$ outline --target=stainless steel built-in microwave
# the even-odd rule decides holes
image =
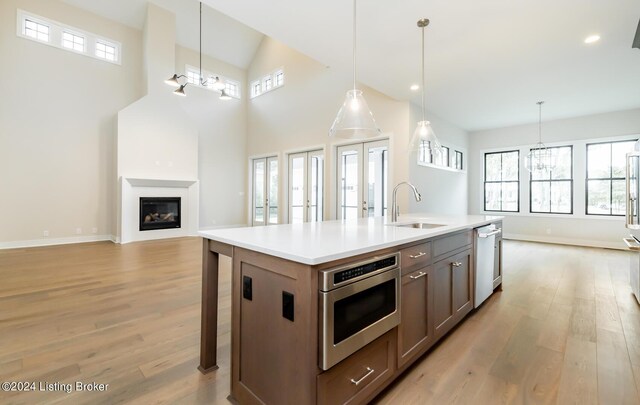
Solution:
[[[320,272],[319,311],[320,326],[319,331],[320,348],[319,359],[319,367],[326,370],[398,325],[400,321],[400,281],[399,254],[395,253],[370,259],[365,261]]]

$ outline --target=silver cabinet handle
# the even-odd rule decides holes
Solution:
[[[416,259],[424,256],[427,254],[424,252],[420,252],[416,255],[410,255],[408,256],[412,259]]]
[[[425,272],[420,272],[418,275],[414,276],[409,276],[409,278],[415,280],[420,278],[426,276],[427,273]]]
[[[478,237],[482,238],[486,238],[495,235],[499,234],[503,231],[500,229],[496,229],[492,231],[485,234],[478,234]]]
[[[463,264],[460,262],[454,262],[451,264],[455,267],[459,267]]]
[[[375,372],[375,370],[370,368],[371,367],[367,367],[367,372],[364,376],[357,380],[353,379],[353,378],[350,380],[352,384],[356,385],[357,386],[361,383],[368,377],[373,373]]]

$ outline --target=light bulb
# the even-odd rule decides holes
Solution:
[[[351,101],[350,103],[350,107],[352,111],[358,111],[360,108],[360,104],[358,100],[354,97]]]

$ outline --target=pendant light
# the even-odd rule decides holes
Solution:
[[[425,18],[418,20],[417,25],[421,30],[422,40],[421,77],[422,82],[421,93],[422,120],[417,123],[417,126],[411,139],[408,149],[410,153],[421,150],[428,154],[441,153],[442,149],[442,146],[431,126],[430,122],[426,119],[425,96],[425,58],[424,53],[425,49],[424,40],[424,33],[425,29],[429,24],[431,20]]]
[[[550,149],[541,141],[542,123],[541,112],[544,101],[540,101],[536,103],[539,107],[539,126],[538,130],[539,134],[539,142],[533,147],[525,158],[525,167],[530,172],[550,172],[554,170],[555,166],[555,160]]]
[[[203,87],[210,87],[215,90],[221,92],[220,97],[221,100],[227,100],[232,98],[225,92],[226,84],[217,76],[211,78],[211,83],[203,78],[202,71],[202,2],[200,2],[200,8],[199,12],[200,16],[199,25],[199,84]],[[184,89],[190,83],[187,81],[181,85],[179,79],[184,78],[188,78],[184,75],[175,74],[170,78],[164,81],[165,83],[173,87],[178,87],[173,93],[179,96],[186,96]]]
[[[337,115],[329,131],[329,136],[352,139],[363,139],[375,137],[381,135],[381,131],[378,127],[361,91],[356,88],[356,0],[353,0],[353,89],[348,91],[343,104],[339,110]]]

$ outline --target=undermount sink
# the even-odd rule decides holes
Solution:
[[[421,223],[420,223],[409,223],[405,224],[393,224],[393,226],[402,227],[414,228],[419,229],[430,229],[445,226],[444,224]]]

